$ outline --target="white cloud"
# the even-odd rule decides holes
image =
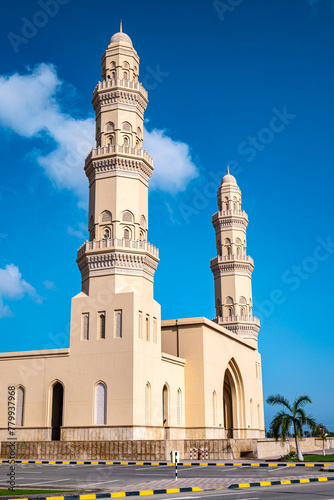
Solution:
[[[77,237],[82,240],[86,240],[87,238],[87,225],[83,223],[79,223],[78,226],[80,228],[76,229],[71,226],[68,226],[67,231],[67,232],[69,235]]]
[[[46,289],[49,290],[53,290],[53,292],[57,288],[54,282],[49,280],[45,280],[43,283]]]
[[[198,169],[192,160],[189,146],[183,142],[174,140],[167,136],[164,130],[154,129],[150,132],[145,128],[144,143],[145,148],[154,159],[155,170],[152,177],[151,186],[156,189],[173,194],[185,190],[190,181],[199,175]]]
[[[24,137],[31,138],[39,137],[45,139],[49,153],[45,154],[37,154],[37,161],[44,169],[47,175],[58,188],[66,188],[72,190],[82,199],[87,199],[88,185],[83,169],[85,157],[91,149],[94,138],[94,120],[90,118],[84,120],[80,119],[75,119],[62,111],[57,100],[64,83],[59,80],[55,67],[50,64],[41,63],[23,75],[16,73],[9,76],[0,76],[0,123],[5,127]]]
[[[66,188],[74,192],[81,201],[86,201],[88,194],[88,182],[83,171],[84,159],[94,144],[94,136],[95,122],[93,118],[83,119],[76,119],[63,112],[60,105],[60,98],[66,84],[59,79],[56,69],[53,65],[42,63],[22,74],[0,75],[0,124],[23,137],[44,139],[44,153],[34,153],[37,161],[51,181],[59,188]],[[152,180],[152,187],[173,194],[185,190],[190,180],[198,176],[198,171],[191,157],[189,147],[186,143],[171,139],[163,130],[154,129],[145,133],[145,147],[154,160],[156,167]]]
[[[3,298],[14,300],[20,299],[27,295],[31,297],[35,301],[40,304],[44,300],[40,297],[35,288],[23,279],[18,267],[13,264],[8,264],[4,269],[0,269],[0,318],[5,317],[12,316],[13,314],[9,307],[3,303]]]

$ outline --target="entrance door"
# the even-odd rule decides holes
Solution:
[[[63,410],[63,387],[61,383],[57,382],[53,387],[52,394],[52,419],[51,423],[52,431],[51,440],[60,440],[60,432],[62,424]]]

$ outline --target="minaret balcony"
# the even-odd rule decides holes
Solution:
[[[218,263],[222,262],[241,261],[247,262],[251,263],[252,266],[254,266],[254,261],[252,257],[245,255],[239,255],[231,254],[233,255],[222,256],[218,256],[211,260],[211,267],[212,267]]]
[[[140,251],[144,251],[148,253],[156,259],[159,260],[159,249],[154,246],[147,241],[112,238],[110,239],[105,239],[99,240],[87,241],[78,249],[77,254],[77,260],[79,260],[84,254],[97,252],[104,251],[108,249],[122,250]]]
[[[114,155],[121,154],[127,156],[136,156],[142,158],[153,167],[153,159],[144,149],[140,148],[140,149],[127,146],[123,145],[119,145],[111,145],[97,148],[93,148],[87,156],[85,160],[86,166],[92,158],[98,156]]]
[[[93,100],[96,93],[101,90],[104,90],[113,88],[118,87],[136,90],[140,92],[147,101],[147,92],[140,82],[136,82],[131,80],[119,79],[108,79],[101,82],[98,82],[93,92]]]
[[[260,319],[254,316],[229,316],[227,317],[217,317],[216,320],[218,324],[222,324],[224,323],[228,324],[237,323],[251,323],[259,327],[260,327]]]
[[[230,217],[232,216],[237,217],[241,217],[247,220],[248,222],[248,216],[245,210],[222,210],[224,211],[219,211],[215,214],[213,215],[212,220],[214,221],[219,218],[224,217]]]

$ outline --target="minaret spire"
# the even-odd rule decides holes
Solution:
[[[122,33],[122,20],[120,20],[120,33]]]
[[[217,257],[211,261],[211,268],[215,278],[216,322],[222,326],[245,338],[256,341],[260,326],[259,320],[252,315],[252,296],[251,277],[254,266],[253,261],[246,253],[246,230],[248,223],[248,216],[241,207],[241,192],[234,177],[229,173],[229,165],[227,165],[227,173],[224,177],[218,191],[218,211],[213,217],[213,224],[215,228],[216,236]]]

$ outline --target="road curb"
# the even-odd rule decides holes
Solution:
[[[301,484],[305,484],[315,482],[321,482],[334,481],[334,476],[332,477],[306,478],[300,479],[283,480],[281,481],[277,480],[273,481],[245,483],[233,484],[227,487],[227,489],[240,489],[252,487],[262,487],[271,486],[284,485]]]
[[[71,460],[67,461],[55,460],[56,461],[48,460],[15,460],[15,463],[20,464],[30,464],[75,465],[133,465],[156,466],[171,466],[176,465],[172,462],[165,461],[161,462],[137,461],[75,461]],[[188,462],[178,462],[178,466],[199,466],[203,467],[218,466],[240,467],[244,466],[251,467],[322,467],[329,467],[333,465],[333,463],[307,463],[303,462],[289,463],[255,463],[235,462],[231,463],[225,462],[200,462],[196,463]],[[0,464],[9,463],[9,460],[0,460]]]
[[[75,495],[53,496],[47,496],[39,497],[35,496],[19,497],[0,497],[6,500],[73,500],[95,500],[105,498],[115,498],[135,496],[141,496],[163,494],[185,493],[190,492],[201,492],[206,490],[196,487],[186,487],[182,488],[171,488],[167,489],[147,490],[130,491],[124,492],[102,493],[93,494]]]

